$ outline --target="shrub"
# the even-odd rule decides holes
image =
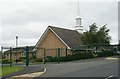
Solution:
[[[10,63],[9,60],[5,59],[6,60],[2,60],[2,64],[9,64]]]
[[[107,51],[101,52],[96,52],[96,53],[91,51],[85,52],[87,51],[82,52],[84,51],[80,52],[82,51],[77,51],[73,52],[73,53],[74,54],[60,57],[60,61],[63,62],[77,60],[84,59],[95,58],[99,56],[100,57],[107,56],[111,56],[115,54],[111,52],[105,52]],[[58,60],[58,58],[57,57],[47,56],[46,58],[46,62],[57,62]]]
[[[27,58],[25,57],[21,57],[17,59],[16,58],[15,62],[20,62],[25,60]]]
[[[21,59],[16,59],[15,62],[21,62],[23,60]]]
[[[93,58],[94,58],[98,57],[97,53],[93,52]]]
[[[22,60],[27,58],[26,57],[21,57],[18,59]]]
[[[62,62],[66,62],[67,61],[67,57],[63,56],[64,57],[60,57],[60,61]]]
[[[38,62],[43,62],[43,60],[39,58],[36,58],[35,61]]]
[[[116,53],[108,51],[97,52],[87,51],[89,52],[83,51],[85,52],[81,51],[83,52],[79,51],[75,51],[75,52],[72,53],[74,54],[60,57],[60,61],[63,62],[77,60],[86,59],[100,57],[111,56],[116,55]],[[58,58],[57,57],[47,56],[46,58],[46,62],[57,62],[58,60]]]
[[[30,61],[28,62],[36,62],[36,56],[33,56],[29,58]]]
[[[91,51],[87,52],[76,52],[74,55],[74,59],[78,59],[76,60],[80,59],[84,59],[93,58],[94,57],[93,52],[89,52]]]
[[[33,56],[28,59],[32,60],[35,60],[36,58],[36,56]]]
[[[111,56],[117,55],[117,54],[111,51],[100,51],[102,52],[97,52],[98,57],[102,57]]]
[[[56,62],[58,60],[57,57],[49,56],[46,57],[46,62]]]
[[[68,57],[63,56],[65,57],[61,57],[61,62],[70,61],[76,60],[85,59],[97,57],[97,55],[92,52],[81,52],[77,51],[79,52],[75,52],[71,55],[66,56]]]

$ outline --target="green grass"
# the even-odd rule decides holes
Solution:
[[[0,73],[0,76],[4,76],[12,73],[20,70],[24,68],[23,67],[17,66],[11,66],[13,67],[7,66],[3,66],[3,68],[0,68],[0,72],[2,69],[2,73]]]

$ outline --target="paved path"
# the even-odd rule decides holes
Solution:
[[[47,68],[47,72],[40,77],[107,77],[113,75],[114,77],[118,77],[118,58],[116,57],[104,57],[102,58],[97,58],[91,59],[81,60],[64,63],[58,64],[46,64],[45,67]]]
[[[39,75],[43,74],[44,71],[45,73],[44,66],[42,65],[31,65],[33,66],[23,67],[25,68],[21,70],[11,74],[3,77],[4,78],[2,79],[7,78],[11,79],[10,78],[12,79],[17,79],[23,77],[21,78],[26,77],[32,77],[30,78],[41,76]],[[15,78],[13,78],[13,77],[14,77]]]

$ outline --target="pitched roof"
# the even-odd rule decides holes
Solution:
[[[36,45],[37,47],[38,43],[40,43],[42,39],[49,29],[63,42],[67,47],[71,49],[75,49],[79,47],[81,44],[82,46],[82,42],[80,38],[81,38],[81,34],[79,33],[75,30],[66,29],[52,26],[48,26],[48,27],[44,33],[41,37],[39,41],[38,41]]]
[[[15,47],[17,48],[12,48],[12,53],[15,53],[18,52],[16,53],[26,51],[26,47]],[[33,50],[35,46],[29,46],[29,52],[35,52]],[[3,53],[9,53],[11,51],[9,50],[8,50]]]
[[[63,40],[70,48],[72,48],[73,49],[79,47],[80,47],[81,44],[82,46],[81,36],[82,35],[75,30],[73,30],[61,28],[50,26],[49,27]]]

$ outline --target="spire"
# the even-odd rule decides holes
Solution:
[[[78,6],[77,4],[78,13],[78,17],[79,15],[79,11],[80,13],[79,6],[79,0],[78,1]]]
[[[80,12],[79,5],[79,0],[78,1],[77,9],[78,17],[76,17],[76,21],[75,30],[77,30],[79,33],[83,33],[83,27],[81,22],[82,18],[79,16]]]

